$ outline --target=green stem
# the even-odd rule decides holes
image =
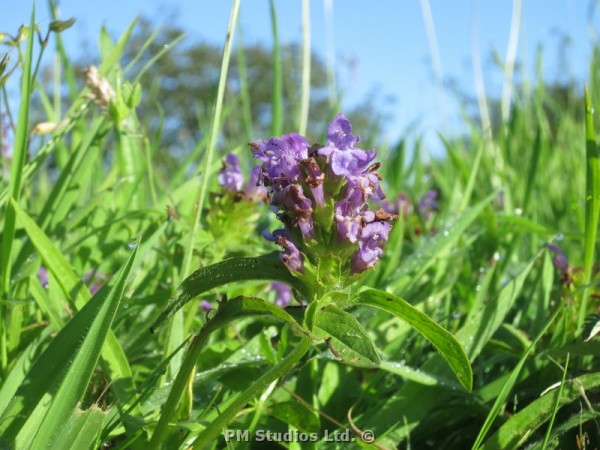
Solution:
[[[188,353],[184,359],[162,411],[159,421],[150,441],[149,446],[149,450],[160,448],[160,445],[164,439],[167,431],[169,422],[174,415],[178,405],[184,392],[187,387],[190,375],[192,374],[200,353],[214,328],[207,324],[193,340],[189,349]]]
[[[263,375],[254,383],[234,400],[205,430],[200,433],[194,444],[193,449],[200,449],[207,448],[211,441],[218,437],[222,431],[233,419],[240,410],[252,400],[262,393],[272,382],[284,376],[306,353],[312,347],[312,340],[304,337],[300,344],[293,350],[277,365],[273,367]]]
[[[271,134],[274,136],[278,136],[282,133],[283,125],[283,103],[282,98],[283,94],[282,89],[282,69],[280,47],[278,36],[277,18],[274,1],[270,0],[270,11],[272,24],[273,44],[273,85],[272,108],[272,121]]]
[[[234,35],[240,4],[240,0],[234,0],[232,7],[223,54],[217,93],[213,114],[212,124],[210,130],[208,144],[204,158],[204,162],[201,185],[196,199],[192,224],[192,229],[189,238],[189,243],[184,254],[184,258],[181,273],[181,279],[189,275],[192,258],[195,247],[195,243],[202,216],[202,209],[208,189],[210,170],[212,166],[212,159],[215,152],[218,136],[221,124],[221,117],[231,52]]]
[[[586,187],[585,210],[585,237],[584,260],[584,285],[589,284],[591,280],[594,257],[595,246],[600,208],[600,158],[598,148],[595,139],[593,119],[593,108],[588,90],[586,88],[585,93],[585,121],[586,143]],[[590,290],[586,288],[582,295],[578,319],[578,330],[581,330],[586,316]]]

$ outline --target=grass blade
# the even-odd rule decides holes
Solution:
[[[83,396],[99,358],[125,288],[125,283],[136,254],[137,248],[131,254],[123,268],[116,278],[112,289],[101,289],[73,318],[58,334],[30,370],[25,380],[1,417],[0,434],[14,447],[21,448],[28,447],[39,448],[47,446],[60,434],[64,423],[73,412]]]
[[[9,183],[9,196],[13,198],[18,202],[21,193],[23,170],[27,156],[28,142],[29,112],[32,87],[32,71],[33,47],[35,24],[35,7],[33,7],[30,21],[27,51],[24,60],[21,88],[21,96],[13,150],[13,158]],[[11,274],[11,255],[15,230],[16,214],[12,205],[7,203],[5,214],[2,241],[0,252],[0,298],[6,298],[9,293]],[[5,371],[7,364],[7,348],[6,343],[7,331],[5,306],[0,303],[0,372]]]
[[[548,393],[531,403],[520,411],[509,418],[499,430],[486,441],[480,450],[499,450],[519,448],[535,430],[548,420],[554,404],[556,400],[555,396]],[[563,388],[563,393],[557,405],[561,407],[575,400],[581,396],[582,390],[591,390],[600,386],[600,372],[583,375],[567,382]]]
[[[600,159],[599,150],[595,138],[593,119],[593,107],[591,103],[589,92],[585,89],[585,120],[586,142],[586,186],[585,209],[585,237],[584,260],[584,276],[583,285],[587,284],[591,281],[592,269],[594,258],[595,245],[600,209]],[[580,331],[585,320],[590,291],[586,289],[582,295],[578,318],[578,327]]]
[[[309,112],[310,99],[311,77],[311,39],[310,16],[310,4],[309,0],[303,0],[302,5],[302,9],[303,13],[302,18],[303,49],[302,70],[302,80],[301,101],[299,127],[299,134],[304,135],[306,134]]]
[[[477,450],[480,446],[496,418],[499,415],[503,405],[508,397],[517,380],[522,368],[528,357],[544,334],[545,334],[556,319],[563,308],[564,302],[557,309],[551,318],[547,322],[545,326],[537,336],[523,355],[513,370],[509,378],[502,388],[501,392],[497,397],[472,447],[473,450]]]
[[[280,47],[278,36],[277,18],[274,0],[270,0],[270,11],[272,27],[273,43],[273,83],[272,106],[271,131],[272,136],[278,136],[282,134],[283,126],[283,105],[282,74],[282,67]]]
[[[193,217],[192,226],[189,243],[185,251],[181,274],[183,278],[189,274],[194,245],[202,213],[203,205],[207,194],[213,157],[216,147],[217,139],[221,125],[221,117],[231,52],[239,10],[240,0],[234,0],[229,21],[226,40],[224,46],[219,80],[217,94],[213,114],[213,118],[210,130],[208,143],[204,160],[202,182],[198,194]]]
[[[453,335],[427,316],[402,299],[389,293],[375,289],[365,287],[359,291],[355,298],[356,303],[381,309],[389,313],[400,317],[432,343],[450,366],[460,382],[468,391],[472,391],[473,375],[469,361],[462,347]]]

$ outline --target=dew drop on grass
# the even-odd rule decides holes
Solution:
[[[557,242],[560,242],[564,240],[564,236],[563,233],[559,233],[555,238],[556,243]]]
[[[139,239],[137,238],[132,238],[134,239],[130,239],[127,244],[128,248],[131,250],[135,249],[139,243]]]
[[[497,251],[495,252],[494,252],[493,256],[493,260],[496,262],[500,260],[501,258],[501,256],[499,252]]]
[[[517,216],[521,216],[523,213],[523,209],[521,208],[515,208],[514,213]]]

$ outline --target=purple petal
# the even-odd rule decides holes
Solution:
[[[548,244],[548,248],[554,255],[552,261],[555,267],[559,272],[564,273],[568,270],[569,265],[566,256],[560,247],[554,244]]]
[[[391,225],[385,222],[372,222],[363,226],[359,242],[359,249],[355,254],[351,262],[351,273],[359,273],[367,269],[375,266],[383,252],[382,245],[388,239]]]
[[[352,135],[352,127],[350,122],[342,113],[338,113],[329,125],[327,135],[327,143],[332,145],[340,150],[344,150],[348,148],[352,148],[361,139],[357,136]]]
[[[280,236],[276,238],[276,243],[281,246],[284,251],[280,255],[280,259],[289,270],[302,273],[304,267],[303,258],[298,248],[289,240]]]
[[[43,266],[42,266],[38,269],[37,274],[37,276],[40,283],[44,288],[48,288],[48,273],[47,269]]]
[[[278,282],[272,282],[271,287],[276,293],[276,298],[275,302],[277,306],[284,308],[289,305],[292,299],[292,291],[290,287],[286,284]]]
[[[212,304],[206,300],[201,300],[200,303],[200,308],[204,310],[207,313],[213,309]]]
[[[433,212],[437,211],[439,205],[436,200],[438,196],[437,190],[431,190],[424,194],[421,198],[418,206],[419,214],[426,220],[428,220]]]

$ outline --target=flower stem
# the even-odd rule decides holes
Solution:
[[[177,407],[188,384],[189,378],[192,374],[200,353],[214,328],[207,324],[193,340],[186,356],[184,359],[162,411],[159,421],[149,444],[149,450],[160,448],[160,444],[164,439],[169,423],[175,414]]]

